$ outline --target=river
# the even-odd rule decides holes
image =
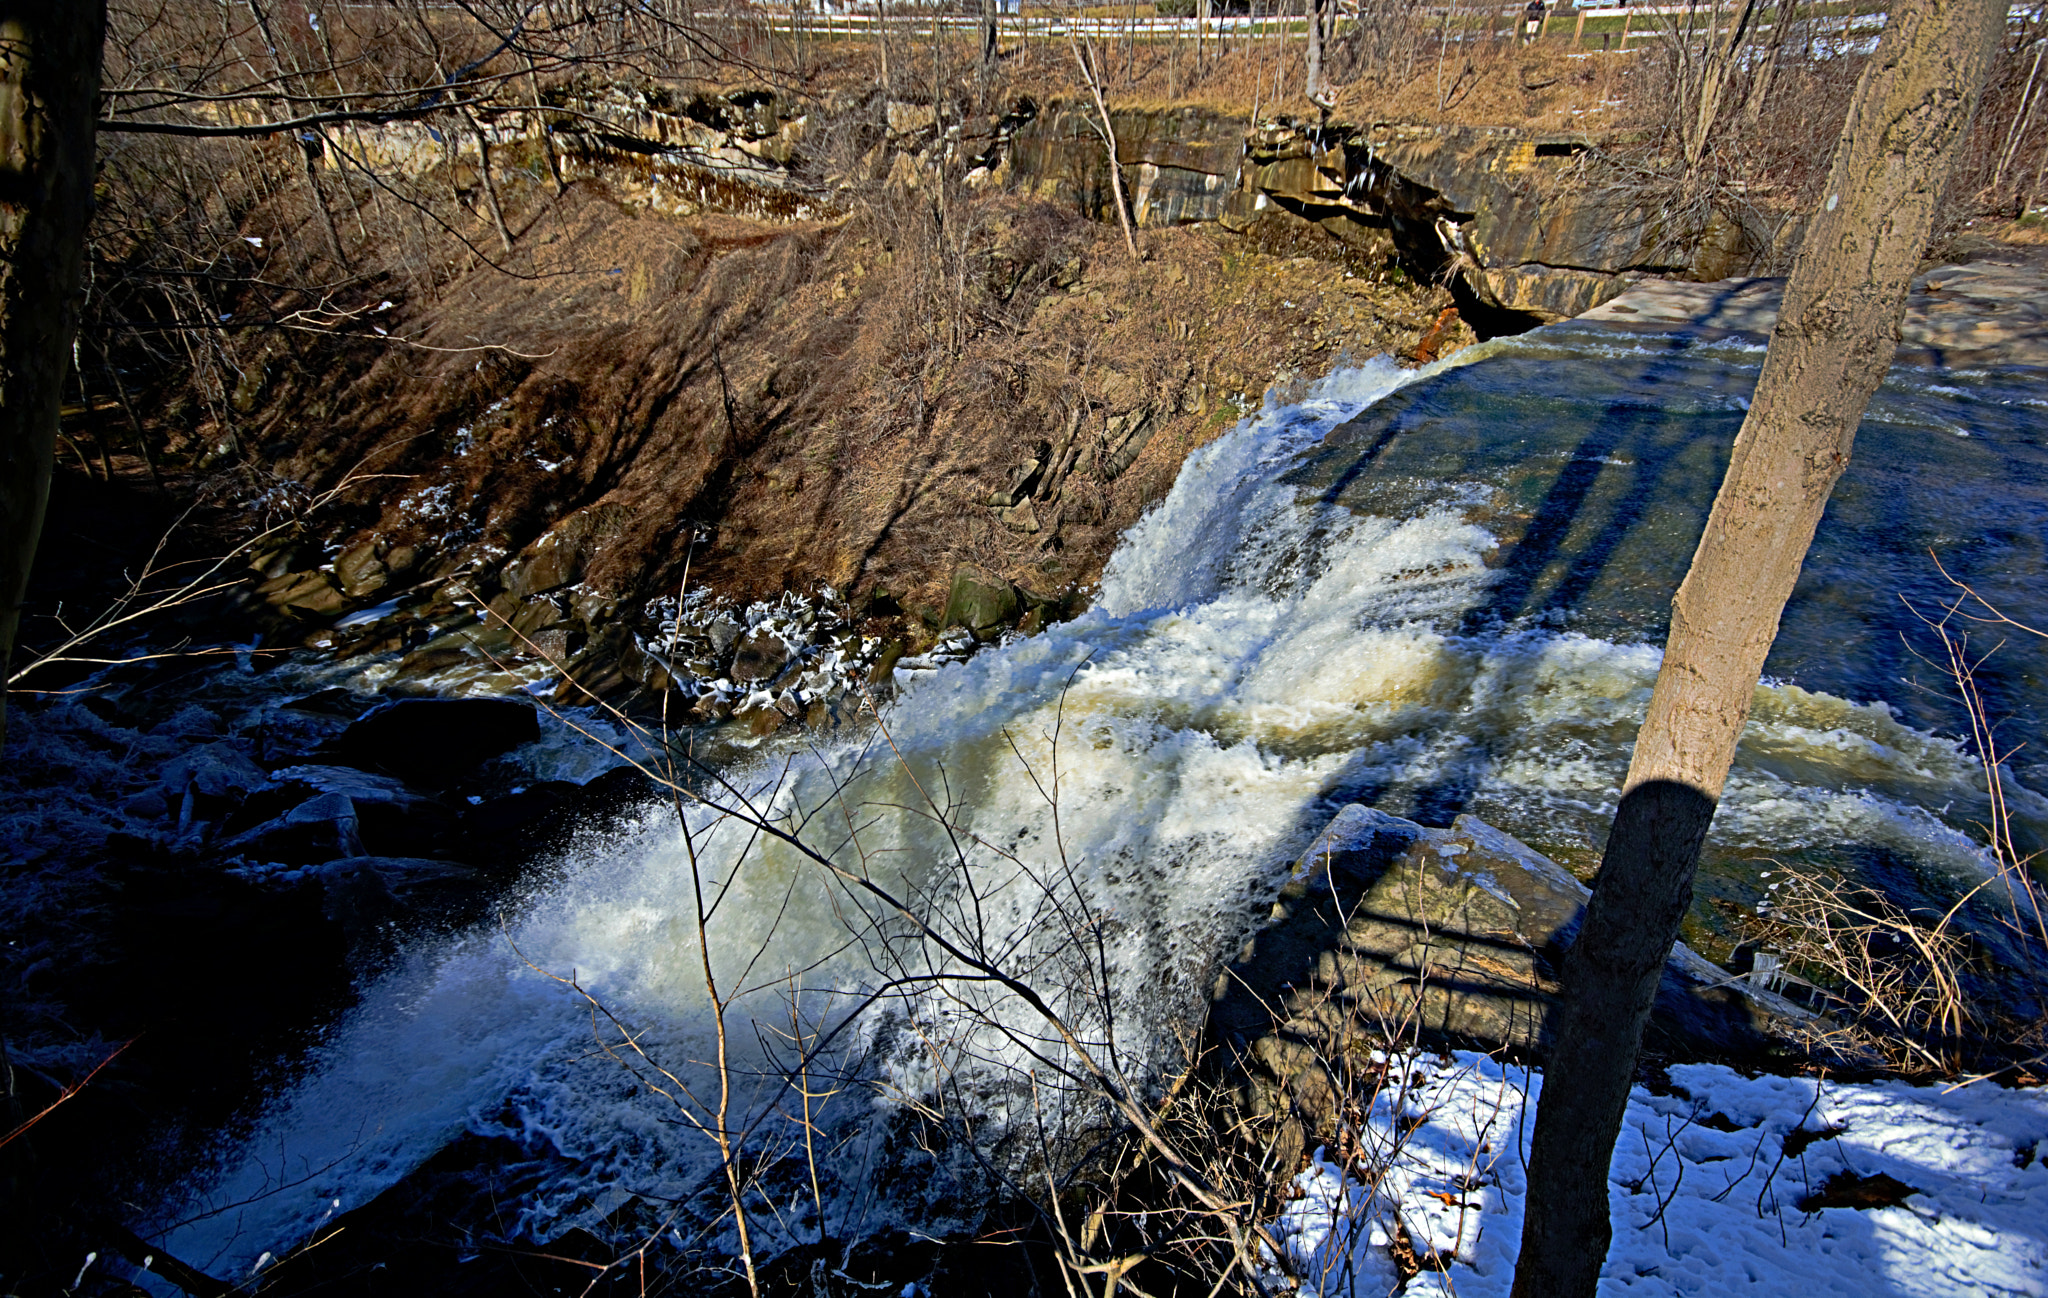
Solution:
[[[1670,595],[1684,571],[1763,355],[1756,341],[1561,325],[1486,344],[1418,373],[1375,362],[1321,379],[1298,404],[1264,409],[1189,458],[1171,494],[1127,534],[1085,615],[937,671],[909,675],[883,722],[810,748],[787,744],[728,775],[763,820],[812,846],[816,859],[698,809],[653,806],[613,835],[579,841],[499,925],[420,942],[371,983],[256,1116],[217,1140],[218,1160],[150,1213],[168,1251],[223,1277],[242,1277],[465,1137],[507,1152],[495,1230],[543,1241],[564,1231],[731,1239],[704,1193],[718,1153],[690,1124],[710,1103],[666,1103],[594,1045],[591,997],[632,1027],[644,1076],[698,1089],[716,1082],[693,899],[709,889],[711,964],[733,1001],[727,1032],[741,1115],[790,1094],[747,1077],[790,1049],[773,1031],[836,1026],[859,993],[888,992],[818,1060],[864,1079],[818,1106],[834,1146],[813,1196],[795,1127],[778,1120],[755,1128],[770,1188],[749,1214],[763,1248],[839,1236],[898,1223],[931,1230],[973,1219],[975,1160],[907,1141],[906,1099],[938,1107],[993,1158],[1040,1098],[1028,1069],[1074,1059],[1034,1015],[985,985],[943,981],[966,968],[939,938],[1043,980],[1081,1037],[1137,1078],[1170,1060],[1175,1029],[1198,1025],[1209,976],[1256,922],[1292,857],[1338,805],[1358,800],[1434,824],[1468,811],[1589,872],[1655,675]],[[2048,625],[2048,421],[2036,373],[1898,367],[1875,399],[1786,615],[1713,832],[1688,933],[1709,948],[1730,907],[1753,905],[1770,860],[1832,866],[1918,905],[1983,877],[1984,780],[1922,622],[1954,594],[1933,556],[2016,617]],[[2042,689],[2048,643],[2017,633],[1983,664],[1979,681],[2013,759],[2006,779],[2024,843],[2048,842]],[[908,901],[909,926],[850,875]]]

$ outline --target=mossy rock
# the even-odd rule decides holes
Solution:
[[[967,629],[979,639],[991,638],[1016,619],[1021,610],[1021,602],[1015,587],[1008,581],[971,565],[962,565],[956,570],[940,627],[960,626]]]

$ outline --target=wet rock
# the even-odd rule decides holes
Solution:
[[[427,788],[447,787],[482,762],[538,738],[538,721],[531,705],[515,699],[418,699],[401,700],[377,707],[354,722],[332,746],[331,755],[342,764],[370,771],[387,773]]]
[[[462,863],[432,858],[373,856],[359,853],[320,864],[314,872],[323,890],[323,914],[340,928],[355,957],[391,949],[398,934],[424,925],[442,925],[468,919],[485,901],[478,872]]]
[[[746,627],[728,614],[720,613],[705,625],[705,630],[715,654],[722,658],[731,651],[745,633]]]
[[[417,852],[445,841],[454,827],[456,814],[438,799],[415,790],[397,779],[348,767],[324,765],[301,765],[277,769],[271,775],[283,791],[299,791],[301,796],[318,794],[346,796],[354,807],[362,850],[372,854]]]
[[[635,812],[652,801],[665,799],[665,792],[637,768],[621,765],[593,778],[579,788],[571,814],[581,817],[587,822],[602,822]]]
[[[549,534],[505,570],[504,581],[506,593],[521,601],[532,595],[561,588],[580,580],[583,570],[583,553],[579,545],[556,534]]]
[[[193,794],[219,799],[237,799],[269,785],[271,779],[233,741],[220,741],[189,750],[166,764],[162,769],[161,785],[167,798],[174,800]]]
[[[1562,867],[1473,817],[1461,815],[1451,829],[1433,829],[1354,804],[1343,809],[1300,860],[1273,909],[1273,917],[1214,987],[1210,1034],[1238,1063],[1255,1110],[1294,1109],[1308,1125],[1290,1137],[1298,1143],[1331,1124],[1333,1091],[1324,1061],[1379,1042],[1388,1031],[1414,1032],[1424,1044],[1503,1048],[1540,1058],[1558,990],[1558,964],[1577,931],[1589,891]],[[1661,984],[1650,1039],[1653,1047],[1695,1058],[1755,1059],[1808,1050],[1814,1017],[1772,993],[1733,987],[1721,969],[1682,946],[1675,949]]]
[[[288,573],[259,585],[255,593],[263,602],[288,615],[308,619],[328,617],[339,613],[348,605],[348,599],[327,573],[315,570]]]
[[[570,828],[579,789],[575,784],[563,781],[541,781],[513,793],[489,798],[459,814],[459,845],[454,855],[494,870],[514,866],[538,852],[558,845]]]
[[[966,628],[978,639],[990,639],[1015,620],[1020,610],[1020,602],[1016,590],[1009,582],[970,565],[962,565],[956,570],[946,606],[940,620],[940,627],[958,626]]]
[[[745,725],[750,733],[757,737],[765,737],[775,732],[788,722],[789,717],[772,702],[756,702],[733,710],[732,717],[733,722]]]
[[[764,626],[757,629],[740,641],[735,651],[729,674],[732,680],[745,684],[773,681],[791,661],[793,654],[787,642],[772,630]]]
[[[295,526],[250,552],[247,565],[266,579],[274,579],[317,567],[321,560],[321,548]]]
[[[220,854],[294,865],[313,864],[340,857],[361,855],[364,851],[356,808],[348,796],[337,794],[318,794],[272,820],[244,832],[219,845]]]
[[[358,599],[372,594],[384,588],[390,579],[390,573],[378,552],[379,544],[373,540],[362,542],[344,551],[335,561],[334,574],[343,593],[352,599]]]
[[[645,680],[650,664],[629,627],[614,622],[589,636],[583,648],[570,663],[566,676],[571,688],[564,697],[575,706],[595,700],[615,699],[639,689]]]
[[[570,621],[567,613],[554,598],[540,597],[528,600],[519,605],[508,620],[514,631],[529,637],[549,629],[565,625]]]
[[[533,632],[527,638],[527,646],[532,652],[557,665],[566,664],[583,646],[588,637],[570,627],[562,626]]]
[[[345,688],[334,687],[289,701],[283,706],[295,711],[336,717],[352,721],[376,705],[377,701],[373,698],[355,694]]]
[[[503,588],[520,600],[581,582],[589,559],[618,530],[624,519],[624,510],[615,505],[603,505],[571,513],[505,568]]]

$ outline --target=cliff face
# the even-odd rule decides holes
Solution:
[[[1758,233],[1716,211],[1700,237],[1679,241],[1659,195],[1598,191],[1579,180],[1585,138],[1502,129],[1417,127],[1388,124],[1252,122],[1195,108],[1113,112],[1119,158],[1140,226],[1212,221],[1239,233],[1287,219],[1316,225],[1353,256],[1402,261],[1411,273],[1456,280],[1466,311],[1502,330],[1575,316],[1617,294],[1642,273],[1706,281],[1756,271],[1767,249]],[[1085,105],[1053,105],[999,139],[992,177],[1106,219],[1111,217],[1105,152]]]
[[[507,147],[548,147],[575,183],[566,194],[530,190],[511,276],[481,267],[432,300],[400,307],[419,351],[270,339],[237,401],[260,432],[246,453],[264,472],[320,491],[353,471],[383,474],[259,563],[258,605],[278,636],[349,652],[409,649],[423,674],[475,649],[451,630],[489,603],[499,656],[560,655],[605,693],[683,687],[635,651],[646,602],[682,578],[741,601],[830,587],[842,620],[920,647],[949,623],[989,636],[1003,628],[953,616],[961,581],[1039,622],[1085,594],[1123,531],[1172,484],[1182,460],[1275,386],[1323,372],[1342,355],[1434,358],[1472,337],[1449,306],[1486,334],[1575,314],[1622,291],[1635,271],[1723,274],[1754,253],[1746,242],[1670,258],[1646,207],[1602,203],[1570,184],[1577,142],[1514,132],[1260,123],[1196,108],[1118,111],[1112,126],[1148,258],[1133,265],[1109,219],[1108,155],[1083,105],[1020,101],[1001,116],[950,123],[935,107],[868,97],[803,114],[761,92],[677,101],[617,87],[583,93],[557,121],[503,116],[490,127]],[[729,644],[692,676],[737,671]],[[395,159],[416,146],[398,126],[382,144]]]
[[[1282,241],[1315,227],[1335,242],[1320,251],[1326,260],[1401,264],[1409,275],[1451,283],[1466,314],[1491,333],[1577,316],[1646,274],[1705,281],[1762,272],[1772,240],[1753,223],[1718,209],[1688,223],[1673,218],[1669,193],[1590,184],[1582,160],[1595,141],[1586,135],[1493,128],[1264,120],[1190,106],[1111,110],[1117,153],[1137,224],[1149,228],[1205,223]],[[932,106],[881,99],[839,105],[828,128],[762,91],[676,104],[657,95],[608,87],[579,99],[574,119],[501,125],[512,133],[547,130],[575,174],[599,177],[671,215],[713,210],[784,219],[829,215],[842,204],[849,176],[867,167],[910,181],[943,161],[966,170],[970,183],[1007,188],[1113,222],[1107,159],[1092,106],[1082,101],[1018,102],[1000,116],[947,122]]]

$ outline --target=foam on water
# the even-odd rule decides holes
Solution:
[[[1025,965],[1059,949],[1061,923],[1029,881],[1067,867],[1095,913],[1123,1059],[1136,1074],[1160,1060],[1172,1025],[1198,1011],[1204,972],[1247,931],[1278,873],[1328,815],[1328,800],[1460,784],[1482,811],[1537,842],[1566,840],[1607,815],[1659,662],[1658,650],[1537,626],[1465,635],[1446,630],[1500,578],[1486,563],[1496,537],[1467,519],[1470,485],[1447,481],[1409,518],[1360,515],[1286,483],[1284,473],[1334,425],[1415,377],[1380,362],[1329,377],[1297,405],[1266,409],[1190,457],[1170,495],[1126,536],[1090,613],[1037,636],[913,678],[884,716],[900,763],[869,733],[756,769],[743,782],[837,863],[948,915],[975,910],[983,933]],[[717,1164],[712,1149],[592,1050],[589,1005],[547,974],[570,977],[643,1032],[646,1050],[684,1075],[710,1052],[687,853],[671,812],[654,808],[634,827],[572,848],[555,878],[507,924],[425,951],[374,985],[252,1129],[223,1146],[219,1174],[203,1193],[163,1210],[169,1252],[231,1277],[302,1236],[336,1209],[356,1208],[463,1132],[507,1136],[550,1157],[554,1170],[518,1210],[533,1235],[600,1223],[635,1195],[686,1198]],[[1724,849],[1781,850],[1843,841],[1889,843],[1919,859],[1974,869],[1978,847],[1925,808],[1971,794],[1973,765],[1957,744],[1902,724],[1890,709],[1767,681],[1715,832]],[[812,1007],[825,990],[873,987],[879,972],[848,946],[845,916],[863,904],[813,863],[693,813],[712,887],[730,884],[711,929],[720,981],[761,985],[738,1009],[772,1022],[796,982]],[[881,1081],[913,1095],[943,1080],[931,1056],[874,1031],[854,1036]],[[927,795],[958,808],[965,866],[933,819],[892,812]],[[982,1131],[1000,1131],[1014,1098],[994,1084],[980,1091]],[[945,1020],[944,1005],[906,1002],[900,1012],[922,1032]],[[845,1183],[876,1149],[855,1140]],[[1028,1036],[1029,1015],[983,1001]],[[843,841],[849,820],[863,826],[859,852]],[[1057,771],[1057,832],[1047,797]]]

